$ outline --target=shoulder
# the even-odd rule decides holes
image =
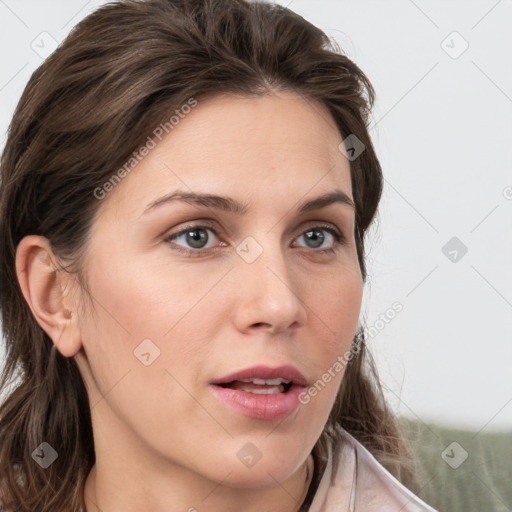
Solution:
[[[437,512],[407,488],[379,463],[367,449],[344,429],[340,428],[342,442],[338,444],[334,454],[331,445],[329,449],[329,460],[310,508],[308,512],[341,512],[357,510],[359,512],[388,512],[400,510],[402,512]]]

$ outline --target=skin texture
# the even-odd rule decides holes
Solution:
[[[326,109],[291,92],[277,92],[258,97],[220,96],[199,103],[104,199],[97,213],[83,259],[83,269],[91,295],[90,299],[80,288],[72,275],[54,269],[57,259],[46,239],[30,235],[18,247],[17,264],[22,291],[37,320],[65,356],[76,358],[90,397],[97,462],[86,482],[85,495],[88,512],[177,511],[297,511],[309,486],[306,468],[311,469],[311,451],[326,422],[344,373],[340,371],[310,402],[282,420],[268,421],[244,416],[216,398],[208,385],[212,380],[258,364],[273,366],[293,364],[312,385],[351,345],[358,324],[363,287],[353,234],[354,210],[339,202],[310,212],[298,213],[300,203],[338,189],[352,198],[349,162],[338,147],[342,138]],[[248,205],[247,213],[240,215],[178,201],[161,204],[144,214],[147,205],[177,189],[229,196]],[[151,364],[145,367],[133,352],[147,338],[161,351]],[[236,248],[250,235],[263,251],[251,264],[241,257]],[[206,224],[204,246],[193,246],[185,233],[170,240],[169,235]],[[236,455],[249,442],[263,455],[255,465],[247,468]],[[346,242],[340,245],[323,226],[341,231]],[[316,227],[325,238],[317,242],[303,234]]]

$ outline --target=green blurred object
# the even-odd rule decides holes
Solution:
[[[422,499],[440,512],[512,512],[512,430],[503,432],[474,431],[444,427],[439,425],[404,418],[400,418],[416,459],[420,488],[416,493]]]

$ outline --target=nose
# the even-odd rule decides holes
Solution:
[[[281,248],[276,242],[272,248],[267,244],[259,256],[250,263],[242,257],[236,259],[236,285],[234,317],[234,321],[238,330],[247,333],[263,330],[273,334],[295,329],[306,324],[307,317],[307,308],[300,294],[300,287],[299,276],[294,274]]]

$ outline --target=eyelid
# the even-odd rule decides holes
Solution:
[[[319,220],[308,221],[309,226],[304,228],[305,227],[300,228],[298,233],[299,235],[304,233],[311,229],[318,228],[323,228],[327,230],[332,230],[341,237],[344,237],[343,231],[334,224],[333,223]]]
[[[293,241],[300,236],[313,229],[323,229],[331,233],[335,239],[334,247],[323,249],[310,249],[311,251],[320,253],[323,252],[336,250],[340,246],[346,245],[348,242],[342,230],[332,223],[318,220],[309,220],[306,226],[302,226],[296,230],[293,237]],[[164,236],[164,241],[170,242],[171,238],[176,238],[190,230],[199,229],[211,229],[219,239],[220,236],[217,222],[204,219],[197,219],[186,224],[177,231],[169,233]],[[219,247],[204,249],[190,249],[177,245],[176,250],[199,255],[219,249]],[[304,245],[299,247],[307,248]]]
[[[187,231],[199,229],[208,229],[214,232],[216,237],[220,239],[216,223],[208,220],[203,220],[199,219],[194,221],[191,221],[180,228],[177,231],[168,233],[164,235],[164,241],[170,243],[171,243],[171,239],[176,238],[186,233]],[[187,253],[193,253],[198,255],[218,249],[218,247],[205,249],[189,249],[175,244],[176,248],[174,249],[180,251]]]

